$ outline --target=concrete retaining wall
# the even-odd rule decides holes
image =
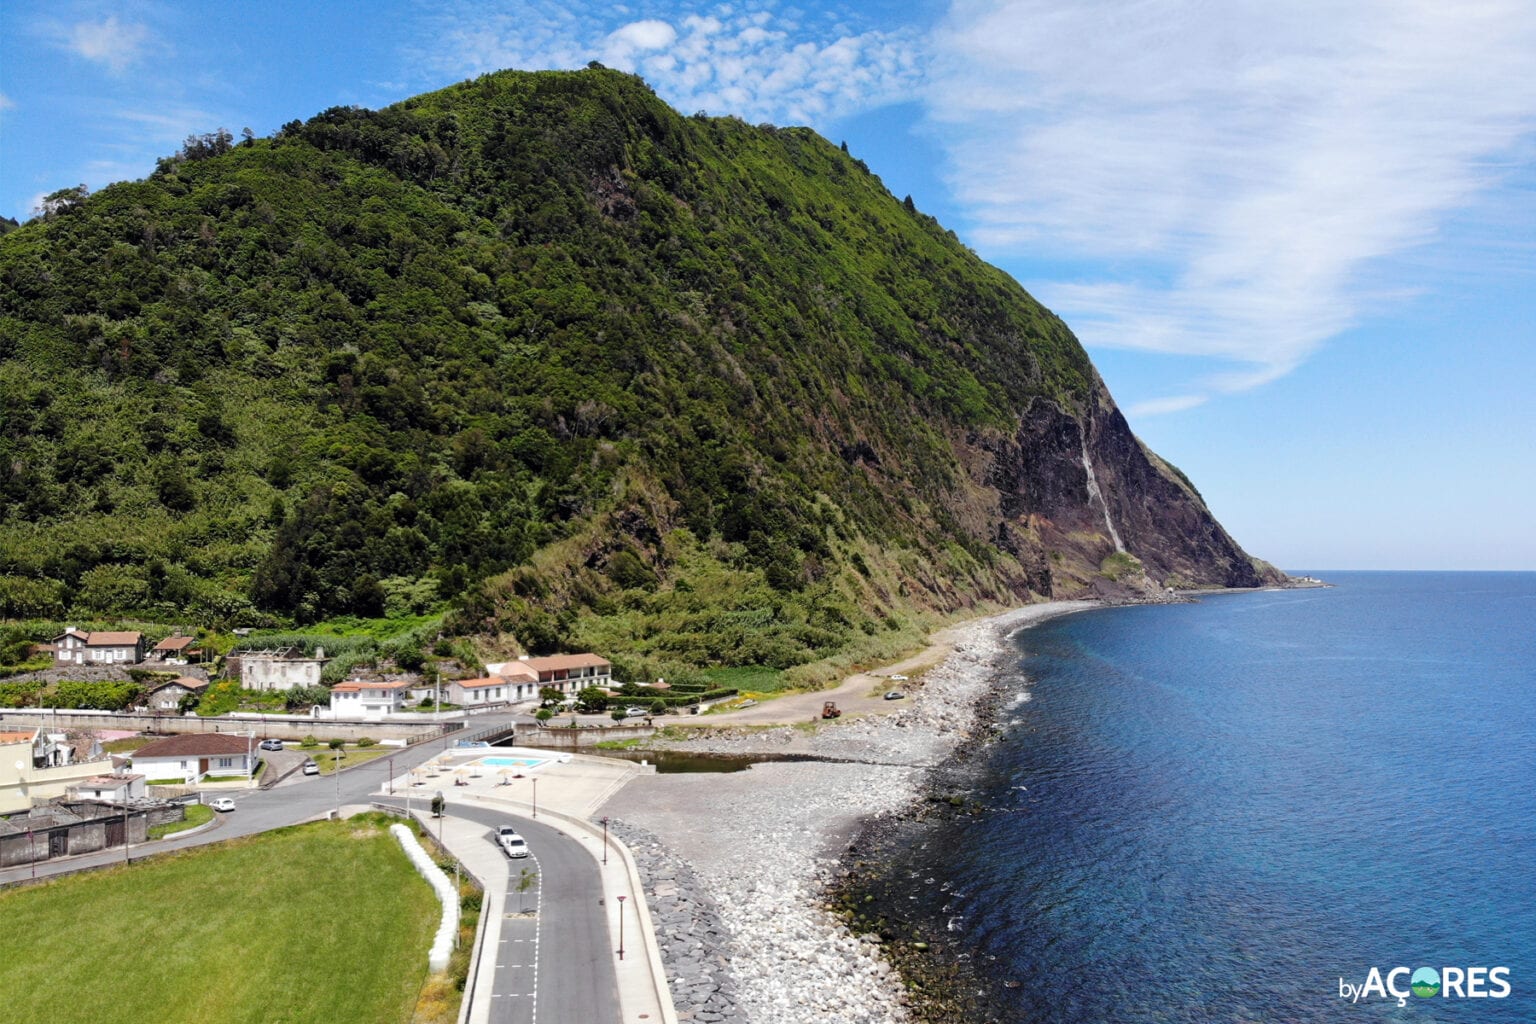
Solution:
[[[536,729],[519,726],[514,740],[517,745],[549,749],[576,750],[592,747],[600,742],[652,737],[657,730],[643,726],[616,725],[607,727],[596,727],[572,729],[567,727],[545,728]]]
[[[257,715],[211,718],[162,715],[142,715],[86,710],[8,710],[0,713],[0,728],[44,727],[49,731],[63,732],[74,728],[127,730],[168,734],[219,733],[242,734],[253,728],[258,736],[298,741],[310,734],[323,741],[333,738],[356,740],[364,737],[404,740],[411,744],[441,737],[447,733],[460,731],[466,724],[460,721],[434,722],[388,721],[338,722],[301,716],[275,716]]]

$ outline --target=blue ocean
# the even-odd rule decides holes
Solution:
[[[975,814],[930,821],[897,848],[885,877],[912,885],[914,914],[938,933],[948,954],[975,965],[990,994],[987,1018],[1024,1022],[1386,1021],[1495,1023],[1536,1021],[1536,573],[1330,573],[1313,570],[1333,588],[1217,595],[1192,604],[1101,609],[1057,619],[1016,635],[1017,665],[1004,678],[997,741],[973,753],[967,776]],[[1442,979],[1439,995],[1410,995],[1409,972],[1427,966]]]

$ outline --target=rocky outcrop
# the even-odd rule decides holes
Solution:
[[[1037,398],[1028,405],[1014,435],[970,438],[989,455],[981,484],[997,494],[996,545],[1019,560],[1033,592],[1052,597],[1150,595],[1168,587],[1251,587],[1283,583],[1285,575],[1246,554],[1213,517],[1196,491],[1138,441],[1101,382],[1097,382],[1084,409],[1070,411],[1051,399]]]

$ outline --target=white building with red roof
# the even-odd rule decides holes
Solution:
[[[351,680],[332,686],[330,697],[330,707],[333,718],[381,718],[386,715],[402,711],[405,698],[412,685],[409,681],[391,682],[385,681]]]

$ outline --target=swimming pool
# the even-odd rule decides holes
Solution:
[[[498,768],[505,767],[534,768],[546,763],[548,759],[540,758],[513,757],[503,756],[492,756],[478,759],[472,763],[485,766]]]

